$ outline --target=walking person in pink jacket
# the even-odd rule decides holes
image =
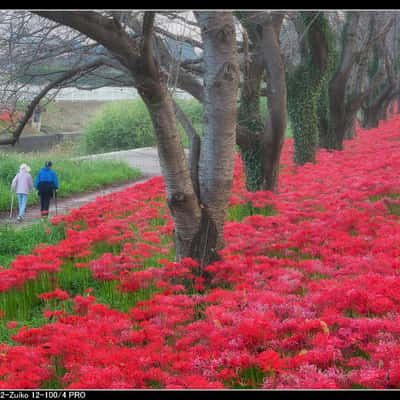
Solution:
[[[11,191],[17,193],[18,203],[18,208],[19,210],[17,220],[19,223],[23,220],[27,203],[28,194],[33,191],[33,184],[32,177],[29,172],[30,172],[30,167],[25,164],[21,164],[19,171],[14,178],[11,185]]]

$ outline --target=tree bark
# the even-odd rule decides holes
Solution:
[[[295,155],[294,159],[297,164],[302,165],[308,162],[315,162],[316,152],[319,141],[319,122],[318,105],[329,71],[329,52],[327,38],[325,32],[326,17],[320,12],[303,12],[299,17],[303,20],[304,32],[299,32],[300,36],[304,39],[308,46],[302,46],[302,59],[300,64],[289,77],[289,93],[288,97],[289,105],[289,113],[293,129],[295,151]]]
[[[263,150],[262,167],[262,177],[261,190],[266,190],[275,191],[278,183],[279,167],[280,158],[285,136],[287,120],[286,116],[287,102],[286,76],[279,43],[279,34],[283,18],[283,14],[272,15],[272,16],[266,20],[263,26],[262,46],[263,52],[263,58],[267,73],[268,84],[267,87],[268,111],[268,119],[265,127],[262,146]]]
[[[360,16],[360,14],[351,12],[347,16],[345,31],[343,34],[343,46],[341,60],[339,67],[329,84],[330,113],[332,120],[332,129],[337,139],[332,143],[332,148],[341,151],[346,130],[346,87],[355,59],[356,34],[358,27]]]
[[[237,15],[243,26],[244,32],[244,62],[243,75],[238,112],[238,124],[237,141],[242,157],[246,179],[246,187],[248,191],[253,191],[260,190],[262,182],[262,161],[263,157],[262,138],[264,127],[262,120],[260,106],[261,84],[265,69],[262,51],[260,26],[254,21],[255,13],[239,12]]]
[[[238,14],[251,38],[253,55],[250,60],[246,46],[247,40],[244,40],[245,50],[245,64],[239,111],[239,126],[237,140],[243,159],[246,176],[246,186],[249,191],[266,190],[275,190],[278,182],[279,164],[286,128],[286,79],[279,41],[279,36],[284,14],[273,12],[269,15],[253,13],[248,15],[243,13]],[[261,83],[265,70],[267,84],[266,93],[268,105],[266,123],[262,122],[260,110]]]
[[[376,48],[377,70],[382,70],[386,71],[386,75],[382,74],[382,84],[379,80],[379,86],[377,83],[373,86],[375,90],[371,90],[368,96],[362,105],[363,115],[362,126],[368,129],[379,126],[379,120],[384,120],[387,118],[388,108],[389,104],[396,95],[398,88],[398,83],[395,75],[395,70],[392,58],[389,54],[389,50],[385,43],[381,42]]]
[[[194,12],[201,28],[201,32],[204,45],[204,63],[206,71],[204,82],[204,125],[199,168],[200,199],[202,210],[202,216],[199,239],[194,242],[194,253],[202,265],[206,265],[218,259],[218,252],[223,246],[223,229],[232,186],[236,137],[236,128],[237,106],[236,102],[239,78],[239,68],[236,44],[235,28],[232,14],[228,12]]]

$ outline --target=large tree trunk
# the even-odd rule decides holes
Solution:
[[[238,120],[237,143],[239,147],[243,162],[246,179],[246,188],[250,191],[256,191],[260,189],[262,181],[262,162],[263,154],[261,139],[264,128],[264,124],[261,117],[260,102],[260,98],[261,84],[264,73],[264,64],[259,32],[255,23],[253,13],[243,12],[239,12],[237,16],[243,24],[244,30],[244,57],[243,80],[238,111]]]
[[[236,138],[237,96],[239,73],[235,28],[232,14],[228,12],[195,12],[196,17],[200,25],[204,46],[203,54],[206,71],[204,82],[204,129],[200,156],[199,175],[200,196],[202,215],[198,238],[194,241],[193,254],[205,266],[218,258],[218,251],[222,249],[223,245],[224,224],[232,186]]]
[[[365,102],[367,103],[363,108],[363,115],[362,126],[367,129],[370,129],[379,126],[379,121],[387,119],[389,105],[395,95],[397,91],[397,83],[393,82],[388,82],[385,86],[381,91],[381,92],[373,101]]]
[[[159,86],[161,97],[147,96],[145,91],[141,92],[141,96],[145,102],[149,110],[157,138],[157,145],[160,164],[166,187],[166,192],[168,204],[174,223],[174,234],[175,252],[177,260],[191,256],[191,249],[193,240],[198,231],[201,217],[201,212],[198,201],[190,175],[190,171],[184,153],[177,127],[173,103],[166,86]]]
[[[262,146],[263,151],[262,166],[262,178],[261,189],[273,191],[276,189],[278,183],[279,165],[280,158],[285,136],[287,119],[286,117],[287,103],[286,76],[279,43],[279,34],[283,18],[283,14],[271,15],[264,23],[263,26],[262,46],[264,63],[266,67],[268,84],[267,87],[268,111],[268,119],[265,128]]]
[[[289,107],[289,115],[292,123],[294,140],[295,154],[295,162],[300,165],[310,162],[315,162],[315,157],[319,139],[318,103],[329,72],[329,51],[326,34],[326,17],[320,12],[304,12],[300,14],[303,27],[299,33],[305,40],[307,44],[302,47],[302,62],[289,77],[288,83],[289,93],[288,97]]]
[[[341,150],[343,145],[343,141],[345,136],[346,126],[345,88],[347,80],[341,76],[333,79],[330,83],[329,87],[330,109],[330,113],[332,120],[332,129],[335,134],[334,136],[328,135],[333,139],[329,145],[330,149]]]
[[[332,145],[331,149],[342,150],[343,142],[348,124],[346,120],[346,86],[353,66],[355,61],[355,49],[357,37],[357,30],[360,17],[360,14],[356,12],[352,12],[346,15],[347,19],[345,29],[343,35],[343,46],[341,60],[339,67],[329,84],[329,95],[330,113],[332,120],[332,131],[336,138],[331,144]]]
[[[237,142],[239,146],[244,165],[244,169],[246,178],[246,186],[248,191],[255,191],[260,189],[262,178],[262,160],[263,156],[262,152],[261,135],[264,129],[264,125],[261,118],[260,109],[260,86],[264,68],[261,55],[257,52],[254,58],[252,59],[247,71],[245,71],[241,94],[240,103],[238,111],[238,129]]]
[[[253,56],[249,62],[245,63],[239,111],[239,125],[237,140],[243,160],[246,177],[246,186],[249,191],[266,190],[275,190],[277,185],[279,169],[279,164],[286,128],[286,80],[279,40],[279,34],[283,19],[283,13],[272,13],[268,15],[256,13],[242,13],[239,16],[251,39]],[[267,85],[266,92],[268,102],[266,124],[262,122],[260,111],[260,87],[265,69]],[[248,59],[247,50],[244,50],[245,59]]]
[[[362,127],[366,129],[370,129],[376,127],[378,127],[380,118],[380,104],[376,104],[363,108],[363,112]]]

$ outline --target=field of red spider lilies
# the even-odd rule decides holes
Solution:
[[[248,193],[245,189],[240,159],[236,162],[234,190],[225,230],[226,244],[220,261],[206,268],[214,277],[210,288],[194,273],[197,266],[190,258],[175,264],[171,237],[172,225],[165,203],[162,177],[100,198],[66,216],[55,217],[52,222],[66,226],[66,239],[55,246],[38,246],[31,255],[19,255],[9,269],[0,270],[0,308],[2,312],[0,355],[0,388],[202,388],[298,388],[303,389],[400,388],[400,200],[400,114],[375,129],[358,131],[357,139],[346,143],[344,152],[319,151],[316,165],[295,166],[292,162],[293,142],[287,139],[283,153],[279,193],[262,192]]]

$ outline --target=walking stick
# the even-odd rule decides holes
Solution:
[[[8,218],[12,219],[13,204],[14,198],[13,192],[11,192],[11,204],[10,213],[10,217]]]
[[[55,205],[56,211],[56,215],[58,215],[57,199],[57,190],[54,191]]]

